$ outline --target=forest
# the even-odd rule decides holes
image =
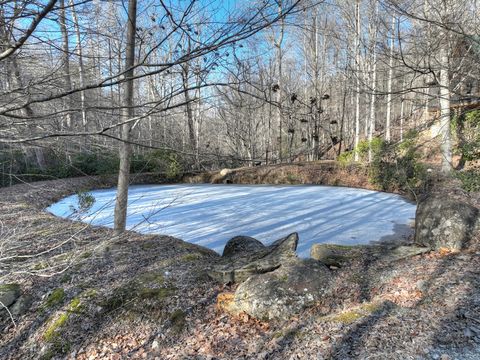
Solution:
[[[480,3],[469,0],[0,0],[0,332],[0,357],[15,359],[37,358],[280,359],[478,359],[480,351]]]

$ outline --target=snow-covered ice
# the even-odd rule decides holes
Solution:
[[[207,247],[221,253],[226,242],[233,236],[246,235],[254,237],[267,244],[292,232],[298,232],[300,239],[298,250],[299,256],[308,257],[311,245],[315,243],[331,243],[348,245],[362,244],[385,239],[392,235],[403,235],[411,231],[409,227],[415,216],[415,205],[397,195],[360,189],[340,187],[321,186],[223,185],[200,184],[198,185],[146,185],[130,186],[129,193],[127,228],[143,233],[156,233],[174,236],[189,242]],[[79,208],[77,195],[70,196],[48,207],[48,211],[58,216],[75,218],[91,224],[112,227],[115,195],[116,189],[91,191],[96,201],[88,211],[82,214],[74,214],[74,208]]]

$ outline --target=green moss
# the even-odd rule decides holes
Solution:
[[[274,338],[280,338],[284,336],[284,332],[280,331],[275,332],[272,336]]]
[[[90,300],[96,297],[98,294],[97,290],[93,289],[86,289],[82,294],[86,299],[90,299]]]
[[[49,268],[49,264],[45,261],[42,261],[37,263],[31,268],[34,270],[42,270],[48,268]]]
[[[71,347],[71,343],[67,340],[60,338],[56,338],[52,340],[50,348],[39,358],[42,360],[49,360],[60,355],[64,355],[68,353],[70,351]]]
[[[69,282],[73,279],[72,278],[71,274],[66,273],[60,278],[60,282],[63,283],[61,284]]]
[[[92,252],[91,251],[87,251],[83,253],[80,256],[81,259],[86,259],[91,257],[92,256]]]
[[[104,300],[101,305],[107,313],[108,312],[115,310],[121,307],[135,299],[146,300],[146,299],[161,300],[174,294],[176,289],[170,286],[166,286],[162,273],[147,273],[140,275],[125,285],[116,289],[111,296]]]
[[[337,314],[325,317],[326,320],[335,322],[339,322],[345,324],[350,324],[361,318],[368,316],[377,311],[381,308],[381,305],[377,303],[365,303],[351,310],[347,311]]]
[[[171,314],[169,319],[172,326],[172,331],[176,333],[179,333],[185,328],[186,324],[186,314],[183,310],[179,309],[177,309]]]
[[[61,316],[51,323],[43,335],[43,339],[51,345],[46,352],[39,359],[45,360],[49,360],[60,355],[64,355],[68,353],[71,348],[71,343],[60,335],[60,329],[65,325],[69,318],[69,314],[64,312]]]
[[[299,180],[297,176],[293,174],[289,173],[286,178],[287,182],[291,184],[295,184],[299,183]]]
[[[145,242],[140,245],[142,249],[146,250],[150,250],[155,248],[157,247],[156,243],[152,242]]]
[[[70,258],[71,255],[69,254],[62,254],[60,255],[59,255],[54,258],[56,262],[57,261],[64,261]]]
[[[345,245],[329,244],[325,244],[325,247],[332,250],[351,250],[357,248],[359,248],[359,245]]]
[[[83,306],[83,305],[81,302],[80,298],[76,297],[77,298],[72,299],[69,305],[68,310],[70,312],[76,313],[80,312]]]
[[[107,312],[113,311],[123,306],[126,302],[134,297],[132,288],[119,288],[114,291],[112,295],[100,303],[101,307]]]
[[[63,288],[57,288],[49,295],[45,302],[44,307],[49,308],[56,306],[60,304],[64,301],[65,296],[65,292]]]
[[[59,331],[61,327],[65,325],[68,320],[70,315],[66,312],[67,313],[62,313],[56,320],[52,321],[48,327],[43,335],[43,339],[48,342],[52,342],[59,334]]]
[[[141,288],[138,293],[138,297],[142,299],[156,299],[160,300],[172,295],[175,291],[175,289],[171,288]]]
[[[35,231],[35,235],[41,237],[45,237],[52,236],[58,234],[58,230],[56,229],[47,228],[43,228]]]
[[[131,282],[135,283],[140,284],[152,284],[162,285],[164,282],[164,277],[162,273],[147,273],[139,275]]]
[[[348,324],[352,323],[361,318],[365,316],[355,311],[347,311],[349,312],[344,312],[337,315],[331,317],[330,320],[336,322],[345,323],[343,324]]]
[[[380,304],[376,303],[366,303],[362,305],[361,308],[364,312],[371,313],[378,311],[381,307]]]
[[[195,261],[202,258],[203,256],[202,254],[198,253],[190,253],[192,254],[187,254],[182,256],[181,259],[181,261],[186,262],[190,262]]]
[[[19,284],[11,283],[13,284],[4,284],[0,285],[0,292],[18,292],[20,291],[20,287]]]

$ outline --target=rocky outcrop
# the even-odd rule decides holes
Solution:
[[[416,215],[415,238],[415,243],[423,246],[427,246],[433,249],[445,248],[459,250],[467,246],[474,232],[478,230],[479,218],[479,212],[477,208],[458,199],[451,199],[447,198],[441,194],[433,194],[418,204]]]
[[[383,260],[390,261],[396,261],[408,258],[426,253],[432,250],[428,247],[411,245],[409,246],[399,246],[384,252]]]
[[[346,245],[326,244],[314,244],[311,249],[311,257],[330,267],[344,267],[346,266],[357,258],[364,258],[366,254],[372,259],[390,262],[396,261],[425,253],[431,250],[429,247],[417,246],[413,244],[405,245],[378,244],[372,245],[356,245],[350,246]]]
[[[264,250],[266,247],[259,241],[251,237],[245,236],[236,236],[228,241],[224,249],[222,256],[227,257],[241,256],[251,254],[260,251]]]
[[[257,240],[247,237],[235,237],[228,242],[225,248],[224,255],[220,260],[208,273],[210,277],[222,283],[240,283],[246,280],[252,275],[265,273],[275,270],[288,260],[297,257],[295,252],[298,242],[298,233],[293,233],[284,238],[278,240],[269,246],[260,245],[256,243]]]
[[[287,319],[309,306],[314,304],[327,294],[331,277],[329,269],[324,265],[312,259],[292,259],[274,271],[256,275],[250,277],[238,287],[231,301],[224,306],[230,313],[246,313],[258,319],[264,320],[281,319]]]
[[[292,233],[286,237],[278,240],[269,246],[264,246],[255,239],[247,237],[235,237],[227,243],[221,261],[208,273],[211,277],[223,283],[240,283],[235,293],[223,293],[219,295],[217,303],[220,308],[234,314],[245,313],[258,319],[267,320],[283,318],[288,318],[318,301],[326,294],[330,281],[330,271],[324,264],[312,259],[299,259],[296,254],[298,239],[297,233]]]
[[[359,248],[358,246],[350,246],[331,244],[314,244],[311,248],[310,256],[314,259],[319,261],[328,266],[342,267],[353,258],[354,258],[356,253]]]

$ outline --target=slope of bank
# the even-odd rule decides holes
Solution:
[[[2,284],[18,284],[20,289],[12,319],[3,310],[0,358],[10,359],[47,358],[103,359],[137,358],[182,359],[290,359],[386,359],[476,359],[480,338],[480,252],[478,237],[468,249],[455,252],[442,250],[392,262],[366,253],[353,259],[347,266],[332,270],[332,296],[288,321],[265,323],[246,316],[230,316],[217,307],[217,294],[235,290],[234,286],[218,284],[207,277],[206,272],[218,260],[218,255],[204,249],[167,236],[143,236],[130,231],[118,238],[111,230],[60,219],[46,213],[42,209],[51,202],[79,190],[113,186],[112,180],[70,179],[22,185],[0,190],[1,253],[0,266]]]

